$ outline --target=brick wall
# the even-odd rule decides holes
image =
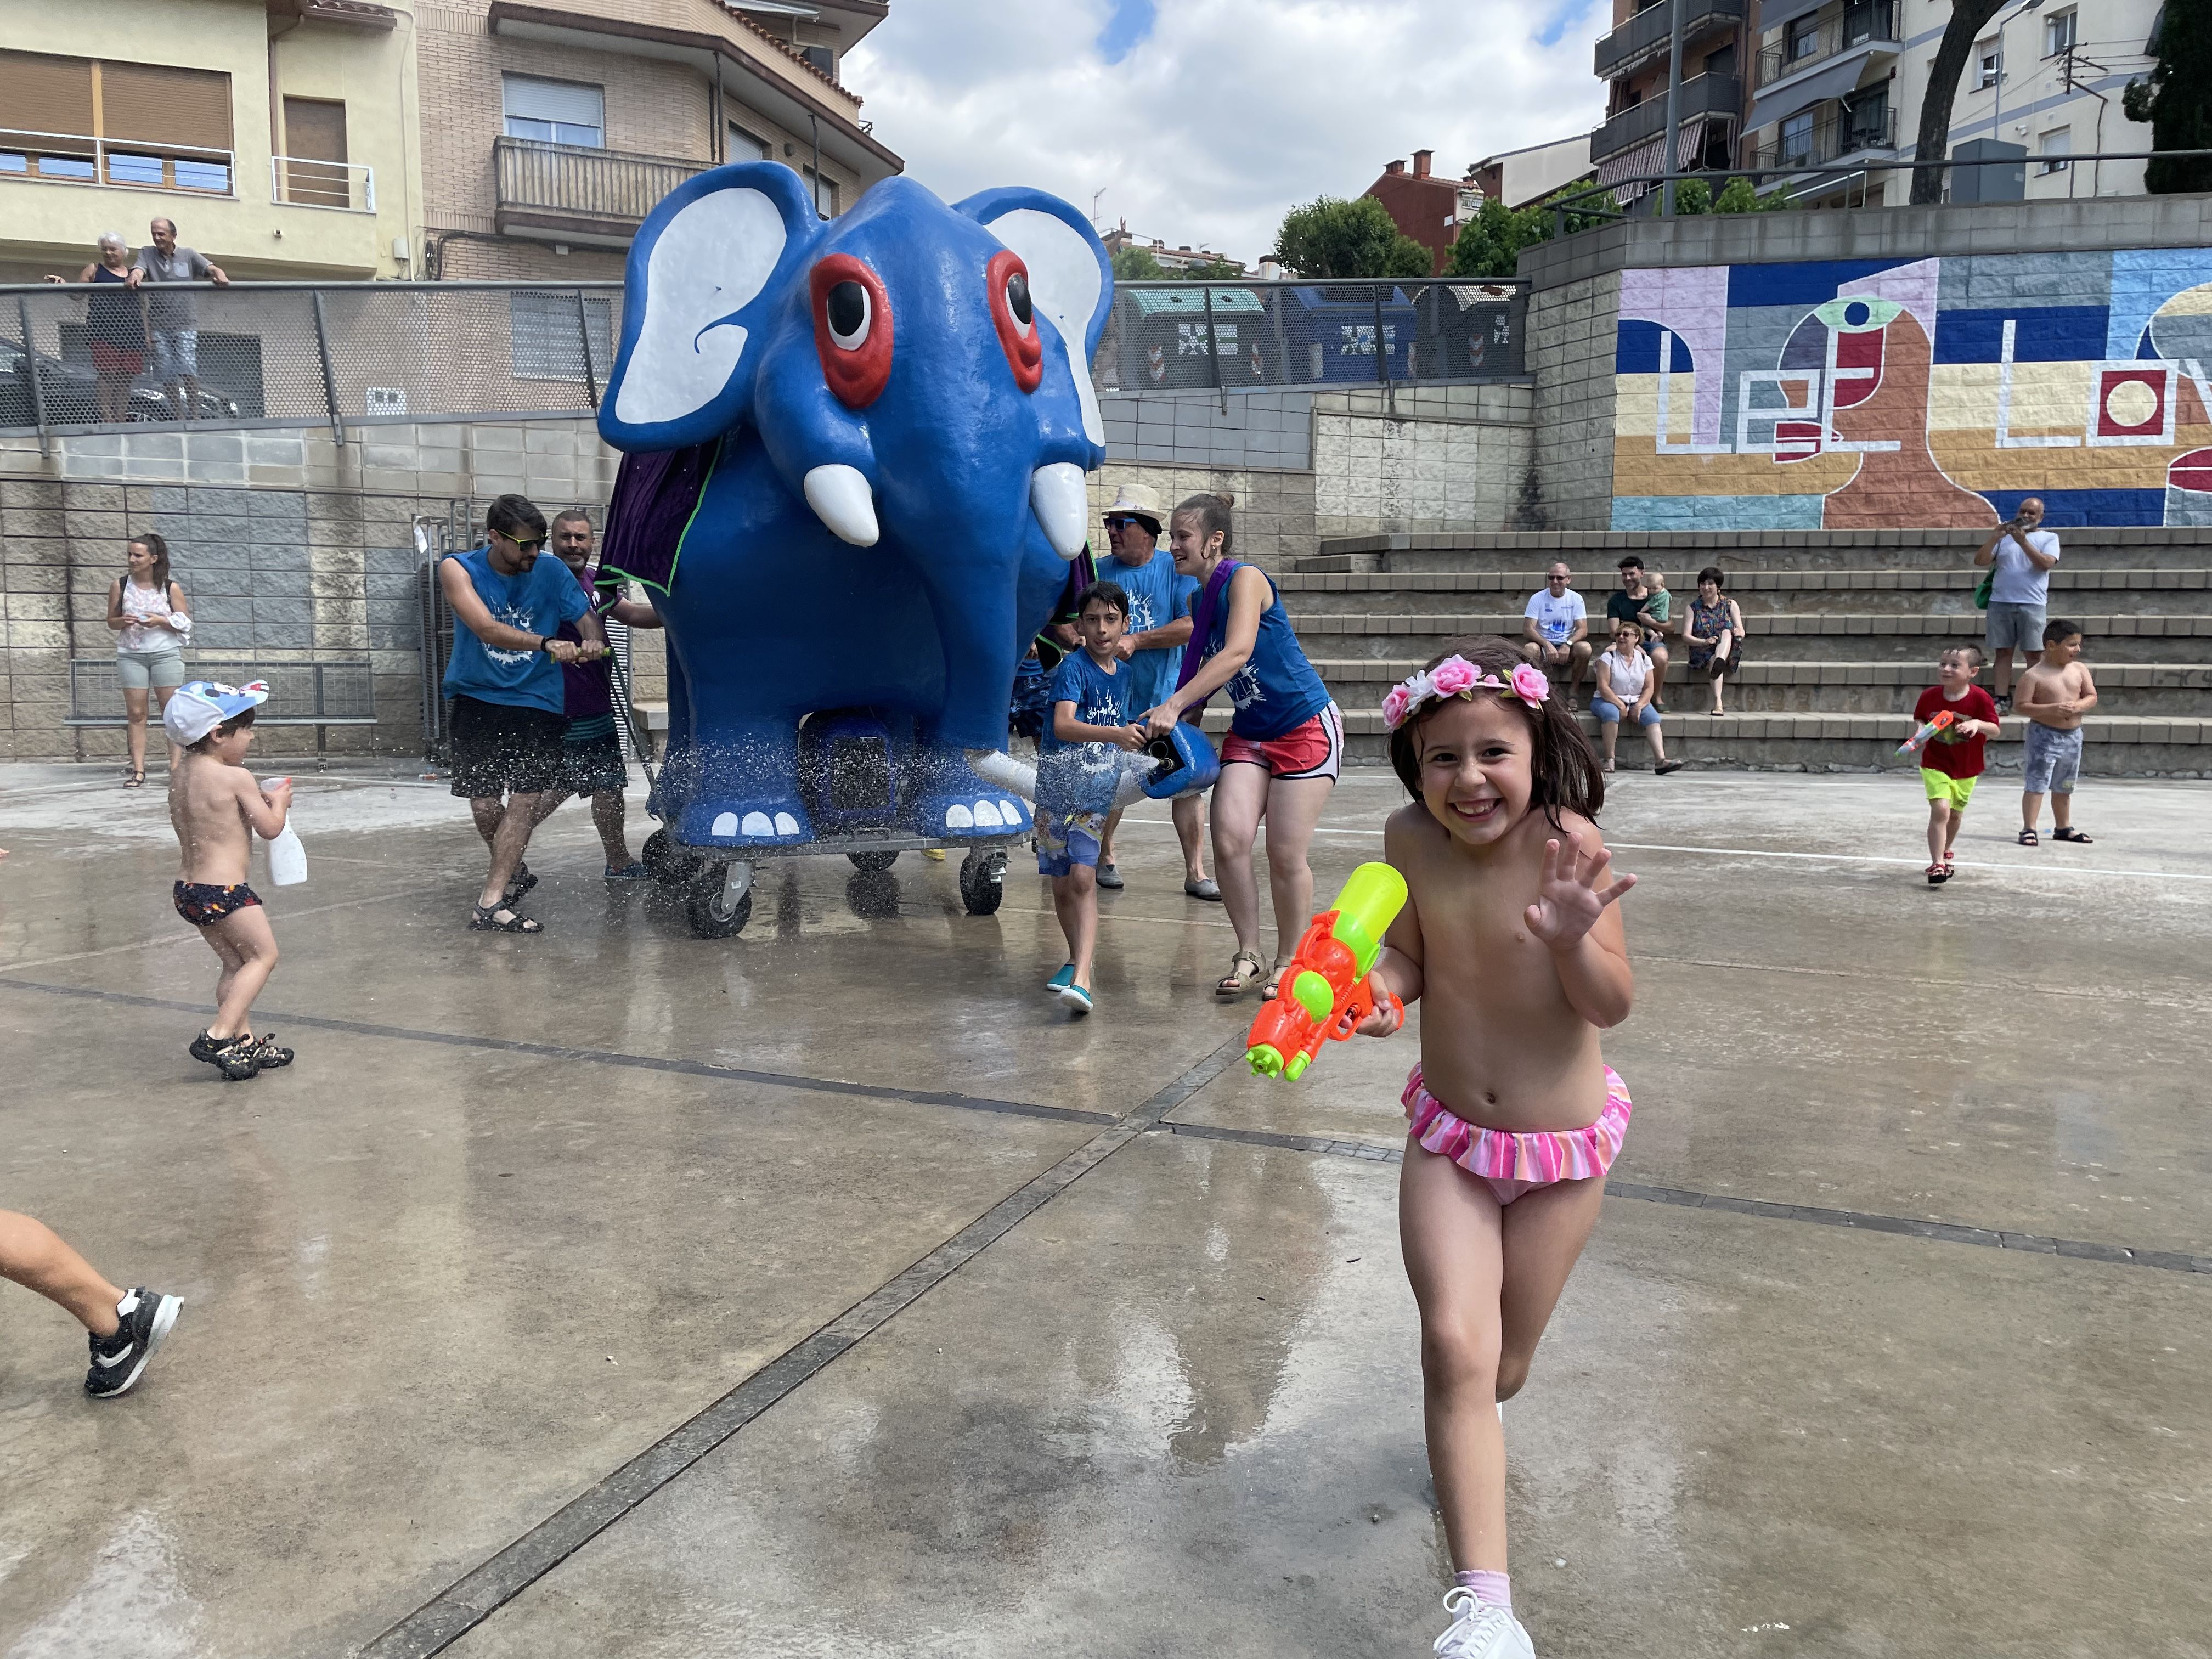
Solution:
[[[1520,522],[1517,527],[1559,530],[1601,529],[1608,524],[1611,512],[1618,271],[1581,276],[1532,294],[1528,314],[1527,360],[1534,381],[1532,457],[1539,501],[1522,514],[1525,520],[1539,507],[1545,523]]]

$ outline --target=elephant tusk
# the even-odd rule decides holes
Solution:
[[[973,772],[981,780],[1012,793],[1033,803],[1036,796],[1036,768],[1013,759],[1004,751],[964,750],[964,758]]]
[[[837,538],[857,547],[874,546],[880,535],[868,481],[856,468],[842,465],[823,465],[810,470],[804,477],[803,488],[806,501],[823,523]]]
[[[1073,561],[1080,554],[1086,541],[1088,511],[1087,487],[1082,468],[1072,463],[1057,463],[1037,468],[1033,474],[1030,495],[1034,514],[1055,553],[1064,560]]]

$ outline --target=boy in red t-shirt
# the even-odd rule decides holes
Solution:
[[[1925,872],[1929,885],[1941,884],[1953,875],[1952,849],[1957,839],[1960,821],[1984,768],[1985,741],[2000,732],[1999,711],[1989,693],[1975,684],[1983,657],[1977,647],[1954,647],[1943,651],[1939,660],[1940,684],[1920,695],[1912,715],[1915,732],[1942,709],[1952,713],[1954,723],[1929,740],[1921,752],[1921,773],[1930,809],[1927,836],[1931,860]]]

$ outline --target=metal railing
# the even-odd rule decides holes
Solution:
[[[1224,395],[1239,390],[1496,380],[1522,376],[1525,286],[1515,281],[1441,279],[1214,283],[1182,281],[1116,283],[1113,311],[1091,368],[1100,391],[1215,390]]]
[[[231,196],[235,185],[234,155],[231,150],[134,140],[108,140],[98,137],[0,129],[0,181],[13,178],[45,182],[169,191],[212,196]]]
[[[1745,15],[1745,0],[1658,0],[1596,41],[1594,52],[1595,73],[1601,79],[1617,78],[1664,54],[1669,46],[1674,8],[1678,3],[1684,7],[1683,35],[1686,44],[1714,27],[1740,25]]]
[[[328,208],[372,213],[376,210],[374,172],[369,165],[281,156],[271,157],[270,167],[271,201],[279,204]]]
[[[1818,20],[1811,34],[1796,33],[1781,47],[1764,49],[1759,54],[1757,87],[1763,88],[1784,77],[1814,67],[1848,52],[1870,47],[1902,50],[1897,0],[1856,0],[1838,11]]]
[[[1592,133],[1591,161],[1598,162],[1662,134],[1667,125],[1667,99],[1663,89],[1613,116]],[[1679,91],[1679,118],[1685,122],[1710,114],[1735,115],[1741,111],[1741,81],[1737,76],[1705,73],[1681,81]]]
[[[125,431],[151,422],[191,422],[198,427],[324,426],[342,444],[348,428],[385,423],[589,416],[598,408],[621,333],[622,283],[434,283],[167,284],[132,292],[78,284],[0,287],[0,432]],[[1102,391],[1238,390],[1499,380],[1522,376],[1525,288],[1517,281],[1437,280],[1121,283],[1091,372]],[[197,329],[193,380],[167,380],[179,366],[157,336]]]
[[[1896,145],[1897,112],[1885,102],[1869,110],[1837,109],[1806,127],[1792,131],[1787,124],[1777,128],[1773,138],[1747,150],[1748,167],[1756,171],[1808,170],[1830,166],[1847,157],[1867,152],[1893,150]]]
[[[501,136],[494,140],[497,208],[503,212],[520,210],[583,219],[633,223],[642,219],[674,186],[714,165],[711,162],[623,152]]]

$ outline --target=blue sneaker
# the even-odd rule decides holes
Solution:
[[[634,860],[619,869],[611,864],[605,866],[604,878],[610,881],[652,880],[651,872],[642,861]]]
[[[1059,994],[1073,1015],[1089,1015],[1096,1005],[1091,991],[1072,982],[1060,988]]]
[[[1064,966],[1045,983],[1044,989],[1048,994],[1060,994],[1072,984],[1074,970],[1072,962]]]

